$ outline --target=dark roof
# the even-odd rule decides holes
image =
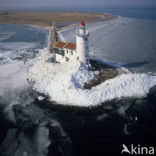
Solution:
[[[65,43],[67,42],[62,42],[61,41],[57,42],[54,46],[54,48],[64,49],[64,48],[72,50],[75,50],[76,48],[76,44],[69,42]]]
[[[58,48],[63,49],[63,48],[67,43],[59,41],[60,42],[57,42],[54,46],[54,48]]]
[[[69,42],[64,46],[64,48],[72,50],[75,50],[76,48],[76,44]]]

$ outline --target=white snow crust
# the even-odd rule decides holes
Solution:
[[[139,97],[144,96],[148,93],[150,88],[156,84],[156,76],[145,74],[131,74],[133,73],[124,74],[108,80],[101,84],[89,90],[83,88],[84,83],[90,81],[93,77],[93,72],[87,70],[84,64],[76,63],[54,63],[47,61],[51,56],[50,54],[46,54],[45,56],[36,61],[29,71],[29,78],[35,82],[34,89],[49,96],[51,101],[55,101],[59,104],[69,105],[84,106],[94,106],[111,99],[125,97]]]

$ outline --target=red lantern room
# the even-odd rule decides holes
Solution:
[[[85,26],[83,19],[80,24],[80,26]]]

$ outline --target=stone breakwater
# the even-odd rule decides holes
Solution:
[[[49,28],[50,32],[50,43],[49,47],[50,53],[54,53],[53,47],[54,45],[58,40],[57,31],[56,33],[56,28],[57,27],[53,26]]]

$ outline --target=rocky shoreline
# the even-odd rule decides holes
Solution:
[[[122,74],[126,74],[127,72],[122,69],[122,68],[107,64],[99,60],[90,59],[91,71],[98,71],[98,74],[94,75],[94,77],[90,82],[86,83],[85,82],[84,88],[87,89],[91,89],[91,88],[96,86],[100,84],[109,79],[111,79]]]

